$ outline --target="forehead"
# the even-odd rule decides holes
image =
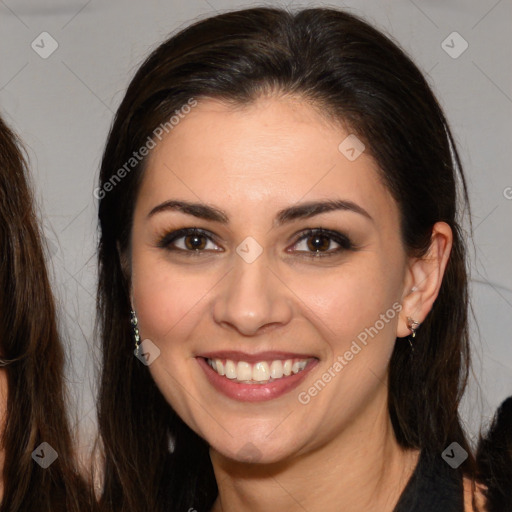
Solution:
[[[328,120],[315,108],[296,97],[264,97],[248,105],[234,107],[215,99],[201,99],[157,145],[151,152],[139,195],[139,200],[145,208],[176,197],[236,207],[245,210],[260,208],[262,203],[286,206],[297,201],[331,198],[341,198],[360,203],[377,216],[393,208],[394,202],[379,175],[376,164],[368,151],[364,151],[356,158],[346,152],[347,144],[359,152],[362,148],[349,130]]]

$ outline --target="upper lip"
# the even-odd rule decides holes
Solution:
[[[255,363],[263,361],[276,360],[299,359],[307,359],[315,357],[310,354],[304,354],[279,351],[264,351],[251,354],[239,351],[215,351],[198,354],[198,357],[209,359],[227,359],[239,361],[244,361],[250,363]]]

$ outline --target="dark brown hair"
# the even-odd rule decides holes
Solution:
[[[480,436],[477,451],[477,456],[479,476],[482,482],[486,486],[485,495],[487,500],[486,505],[486,512],[497,512],[512,511],[512,395],[500,405],[487,432]]]
[[[1,435],[2,446],[5,450],[3,473],[4,492],[0,507],[1,512],[19,511],[76,512],[80,510],[91,510],[90,492],[79,474],[73,457],[72,440],[65,410],[64,377],[64,354],[57,331],[55,305],[48,278],[40,232],[38,226],[24,158],[19,141],[0,117],[0,246],[2,253],[0,261],[0,357],[5,366],[0,371],[6,372],[8,386],[5,428]],[[32,459],[32,452],[45,441],[58,453],[58,458],[45,470]]]
[[[291,12],[274,8],[256,8],[222,14],[196,23],[167,40],[151,54],[136,73],[115,116],[102,161],[98,192],[100,225],[98,309],[103,351],[103,364],[99,406],[99,423],[106,459],[103,503],[107,509],[122,511],[207,509],[213,503],[217,491],[206,443],[190,430],[166,403],[147,371],[134,357],[130,326],[129,276],[124,276],[117,248],[129,259],[130,237],[134,204],[144,170],[145,158],[120,180],[118,171],[160,126],[191,99],[216,98],[235,106],[250,104],[263,94],[293,94],[312,104],[327,118],[349,127],[365,144],[400,209],[402,239],[410,256],[423,256],[430,245],[433,224],[441,220],[449,224],[453,232],[453,247],[439,296],[417,335],[413,357],[406,340],[398,338],[390,364],[389,387],[389,412],[399,444],[406,448],[419,448],[438,456],[454,440],[470,454],[461,468],[471,478],[474,474],[474,458],[461,425],[458,409],[469,371],[467,269],[460,215],[467,202],[467,191],[459,157],[447,122],[440,107],[421,72],[394,42],[359,18],[338,10],[317,8]],[[168,454],[168,433],[176,440],[174,454]]]

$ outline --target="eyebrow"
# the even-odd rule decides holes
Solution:
[[[306,202],[291,206],[279,211],[275,217],[274,224],[276,227],[293,221],[299,219],[309,218],[324,213],[334,211],[350,211],[361,215],[373,222],[375,221],[366,210],[354,202],[346,200],[326,200],[324,201]],[[154,207],[148,214],[148,218],[158,213],[168,211],[177,211],[203,219],[221,223],[222,224],[229,224],[229,218],[226,212],[218,208],[201,203],[197,203],[179,200],[168,200]]]

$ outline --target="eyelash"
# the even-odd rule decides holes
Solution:
[[[303,256],[316,258],[321,257],[331,257],[339,254],[344,251],[353,251],[357,248],[348,237],[341,233],[321,228],[309,228],[301,232],[299,238],[294,242],[293,247],[299,243],[315,236],[328,239],[337,243],[340,247],[334,250],[324,251],[299,251]],[[172,244],[181,238],[185,238],[188,236],[203,236],[215,243],[214,238],[212,234],[199,228],[184,228],[166,234],[159,238],[157,245],[160,248],[175,252],[181,252],[187,256],[197,256],[202,254],[207,250],[190,250],[172,247]],[[217,253],[222,251],[213,251]]]

